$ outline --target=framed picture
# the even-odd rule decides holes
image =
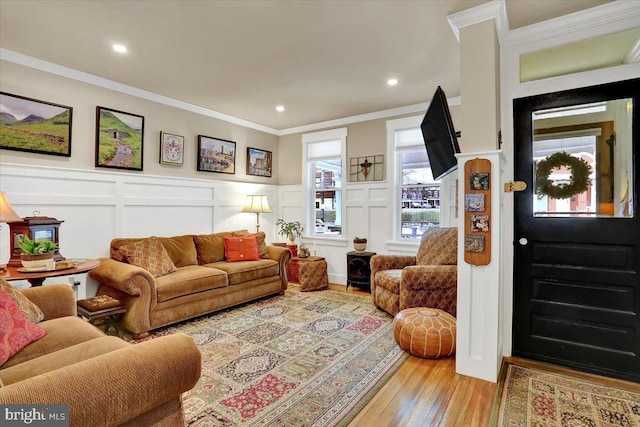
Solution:
[[[481,173],[470,173],[470,190],[489,190],[489,173],[485,172]]]
[[[198,135],[197,171],[204,171],[231,174],[235,174],[235,157],[236,142],[214,138],[202,135]]]
[[[184,136],[162,131],[160,133],[160,164],[182,165],[184,161]]]
[[[47,154],[70,157],[71,151],[72,107],[47,102],[2,92],[0,92],[0,137],[0,148],[19,151]]]
[[[95,167],[101,167],[143,171],[143,146],[144,116],[133,114],[98,106],[96,110],[96,138]]]
[[[465,235],[465,251],[470,252],[484,252],[485,246],[484,236],[480,235]]]
[[[489,232],[489,215],[471,215],[471,232]]]
[[[246,174],[251,175],[267,177],[272,177],[272,152],[254,148],[247,147],[247,157]]]
[[[465,194],[465,210],[472,212],[481,212],[485,210],[484,194],[477,194]]]

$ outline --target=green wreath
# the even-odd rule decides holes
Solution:
[[[565,152],[556,152],[538,163],[536,171],[536,193],[541,197],[545,195],[555,199],[565,199],[581,193],[587,190],[590,182],[589,178],[592,168],[587,162],[580,158],[572,156]],[[570,183],[566,185],[553,185],[549,178],[552,170],[566,165],[571,170]]]

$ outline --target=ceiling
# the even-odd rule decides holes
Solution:
[[[1,0],[0,5],[0,48],[64,66],[278,130],[427,102],[439,84],[450,98],[459,95],[459,45],[447,20],[448,15],[488,2],[483,0],[371,1],[206,1],[196,0],[150,1],[33,1]],[[609,0],[505,0],[509,25],[513,29],[602,4]],[[126,54],[116,54],[110,46],[115,43],[125,44],[129,49]],[[400,82],[393,88],[385,83],[392,77]],[[275,110],[277,104],[287,108],[281,114]]]

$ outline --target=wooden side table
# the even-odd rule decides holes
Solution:
[[[364,252],[352,251],[347,253],[347,272],[348,274],[347,287],[352,286],[366,288],[370,290],[370,278],[371,274],[370,265],[371,258],[377,253],[371,252]]]
[[[301,258],[296,256],[293,256],[287,268],[288,281],[295,283],[299,283],[299,263],[304,262],[315,262],[320,261],[326,259],[323,257],[310,256],[305,258]]]

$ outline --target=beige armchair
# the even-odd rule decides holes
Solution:
[[[423,234],[417,256],[377,255],[371,258],[371,291],[374,303],[378,307],[395,316],[398,312],[406,308],[417,307],[425,307],[438,308],[456,316],[457,296],[457,228],[432,228]]]

